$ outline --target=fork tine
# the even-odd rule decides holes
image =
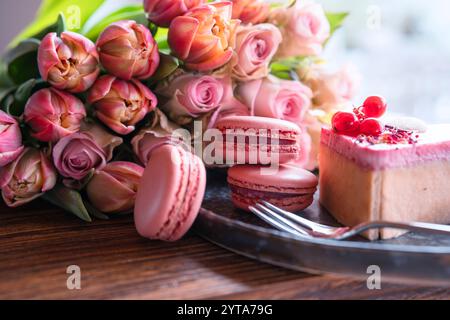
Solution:
[[[295,214],[277,207],[274,205],[266,201],[259,201],[258,203],[285,218],[295,222],[313,231],[318,232],[323,232],[328,233],[336,229],[338,227],[329,226],[318,223],[299,216]]]
[[[254,206],[258,209],[273,219],[277,220],[276,221],[288,226],[290,228],[295,230],[300,233],[303,233],[309,235],[308,230],[294,222],[281,216],[275,212],[262,205],[258,203]]]
[[[307,236],[306,231],[305,233],[301,233],[291,228],[290,227],[279,222],[265,214],[256,208],[252,206],[249,206],[249,210],[251,211],[257,216],[264,221],[273,226],[279,230],[292,234],[296,236]]]

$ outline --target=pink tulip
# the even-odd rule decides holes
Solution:
[[[232,8],[232,2],[217,2],[199,6],[194,8],[183,16],[176,17],[172,22],[169,29],[168,40],[173,55],[182,60],[187,68],[198,71],[207,71],[216,69],[226,64],[232,58],[235,41],[235,33],[240,20],[231,20]]]
[[[0,168],[10,163],[16,159],[20,155],[24,148],[22,144],[22,137],[19,125],[16,119],[4,112],[0,110]]]
[[[306,111],[311,107],[312,91],[306,86],[297,81],[293,81],[281,80],[271,76],[264,79],[256,80],[244,83],[238,88],[238,94],[242,100],[250,109],[252,115],[265,117],[276,118],[286,120],[299,124],[303,121]]]
[[[95,208],[104,213],[124,213],[132,211],[134,205],[137,189],[138,191],[139,182],[144,172],[144,168],[132,162],[122,162],[118,161],[109,163],[101,170],[95,172],[86,189],[87,195],[90,201]]]
[[[281,58],[295,56],[302,56],[317,55],[322,53],[323,45],[330,35],[330,24],[326,16],[323,8],[320,4],[309,2],[297,1],[295,5],[291,7],[281,7],[273,10],[269,18],[269,22],[279,26],[283,36],[283,40],[276,56]]]
[[[188,11],[194,7],[204,3],[204,0],[144,0],[144,8],[149,20],[155,24],[161,27],[169,27],[172,20],[178,16],[184,15]]]
[[[155,109],[149,125],[141,129],[137,135],[132,139],[131,143],[135,154],[141,163],[145,165],[147,164],[152,152],[161,145],[169,143],[178,143],[180,140],[175,132],[179,127],[168,120],[165,114],[158,109]]]
[[[57,178],[55,170],[47,156],[41,151],[30,148],[25,148],[21,154],[15,160],[7,166],[0,169],[0,186],[3,198],[6,204],[11,207],[16,207],[24,204],[30,202],[55,186]]]
[[[30,126],[33,137],[41,141],[48,142],[56,142],[63,137],[79,131],[81,122],[86,116],[86,111],[82,102],[74,96],[65,92],[52,88],[46,88],[38,91],[31,96],[26,105],[24,111],[24,121]]]
[[[46,35],[39,46],[38,55],[38,67],[43,80],[47,81],[56,88],[69,91],[75,93],[79,93],[88,90],[96,79],[100,71],[99,66],[98,55],[94,43],[80,34],[69,32],[63,32],[59,38],[56,33],[50,33]]]
[[[233,8],[232,15],[233,19],[237,19],[241,20],[245,24],[254,24],[254,25],[266,22],[269,15],[270,9],[270,4],[264,2],[260,0],[231,0],[233,4]]]
[[[98,125],[93,124],[89,124],[82,128],[82,131],[62,138],[53,148],[53,161],[59,173],[66,178],[71,178],[78,181],[83,179],[95,170],[101,170],[112,157],[114,148],[122,143],[122,139],[114,136],[108,133]]]
[[[157,104],[157,98],[150,90],[139,81],[134,79],[129,81],[121,80],[113,76],[106,75],[99,78],[94,85],[89,93],[88,100],[94,107],[96,117],[116,133],[124,135],[131,133],[136,128],[133,126],[143,119],[150,111],[154,110]]]
[[[269,66],[272,59],[277,51],[282,40],[282,36],[278,28],[271,24],[258,24],[254,25],[242,26],[238,28],[236,40],[236,56],[232,72],[233,72],[233,77],[241,81],[247,81],[266,77],[269,73]]]
[[[227,86],[231,86],[231,81],[209,75],[187,73],[175,77],[172,81],[159,86],[156,90],[157,94],[165,98],[166,102],[160,108],[167,113],[172,120],[179,124],[186,124],[192,121],[193,118],[197,118],[203,114],[213,111],[222,103]]]
[[[131,80],[132,78],[145,79],[149,78],[157,69],[160,60],[157,43],[155,41],[148,28],[131,20],[124,20],[112,24],[105,29],[100,35],[96,43],[100,58],[100,62],[109,73],[125,80]]]

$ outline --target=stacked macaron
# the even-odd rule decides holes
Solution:
[[[234,165],[228,172],[228,182],[231,192],[231,198],[235,206],[244,210],[249,211],[248,207],[263,199],[285,210],[296,211],[302,210],[310,206],[313,200],[313,196],[317,189],[318,181],[317,177],[308,171],[288,163],[299,157],[301,152],[299,144],[302,132],[298,126],[290,122],[271,118],[231,116],[220,120],[215,127],[222,132],[224,145],[216,149],[222,152],[225,163]]]

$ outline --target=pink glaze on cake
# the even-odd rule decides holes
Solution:
[[[235,206],[241,209],[248,211],[248,206],[254,204],[259,200],[265,200],[275,205],[287,210],[296,211],[302,210],[310,206],[313,201],[313,196],[317,189],[318,180],[316,176],[308,171],[286,164],[288,165],[281,165],[276,173],[270,174],[264,174],[263,167],[259,166],[241,165],[235,166],[229,169],[228,174],[228,182],[230,187],[232,200]]]
[[[321,143],[325,145],[339,154],[353,161],[361,167],[374,170],[381,170],[389,168],[396,168],[410,166],[428,161],[441,160],[450,159],[450,125],[430,125],[425,133],[418,133],[414,137],[417,143],[393,144],[388,144],[384,143],[376,144],[371,144],[366,141],[359,142],[357,138],[334,133],[332,129],[326,128],[322,128]]]
[[[169,241],[179,240],[189,229],[193,223],[199,211],[204,195],[206,183],[206,174],[204,165],[198,157],[178,146],[168,144],[154,150],[147,165],[140,183],[136,198],[134,214],[135,222],[138,233],[144,237]]]
[[[232,160],[237,163],[240,155],[245,163],[256,164],[285,163],[297,159],[300,153],[300,140],[301,130],[297,125],[288,121],[270,118],[250,116],[231,116],[222,119],[216,123],[216,129],[220,130],[224,135],[223,144],[222,146],[217,145],[217,151],[223,153],[224,160]],[[267,163],[263,163],[264,156],[271,161]],[[256,159],[255,163],[250,163],[252,159]]]

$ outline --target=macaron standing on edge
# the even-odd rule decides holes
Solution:
[[[136,229],[140,235],[147,238],[168,241],[175,241],[181,238],[191,227],[200,209],[206,186],[206,171],[202,160],[195,155],[185,150],[181,145],[166,144],[154,150],[142,177],[136,198],[134,214]]]
[[[248,165],[238,165],[233,167],[228,170],[228,176],[227,180],[231,191],[231,198],[234,205],[242,210],[249,211],[248,207],[255,204],[258,200],[264,200],[276,206],[289,211],[297,211],[304,210],[312,204],[314,195],[317,189],[318,179],[313,173],[301,168],[287,164],[281,164],[276,174],[262,174],[262,166]]]

